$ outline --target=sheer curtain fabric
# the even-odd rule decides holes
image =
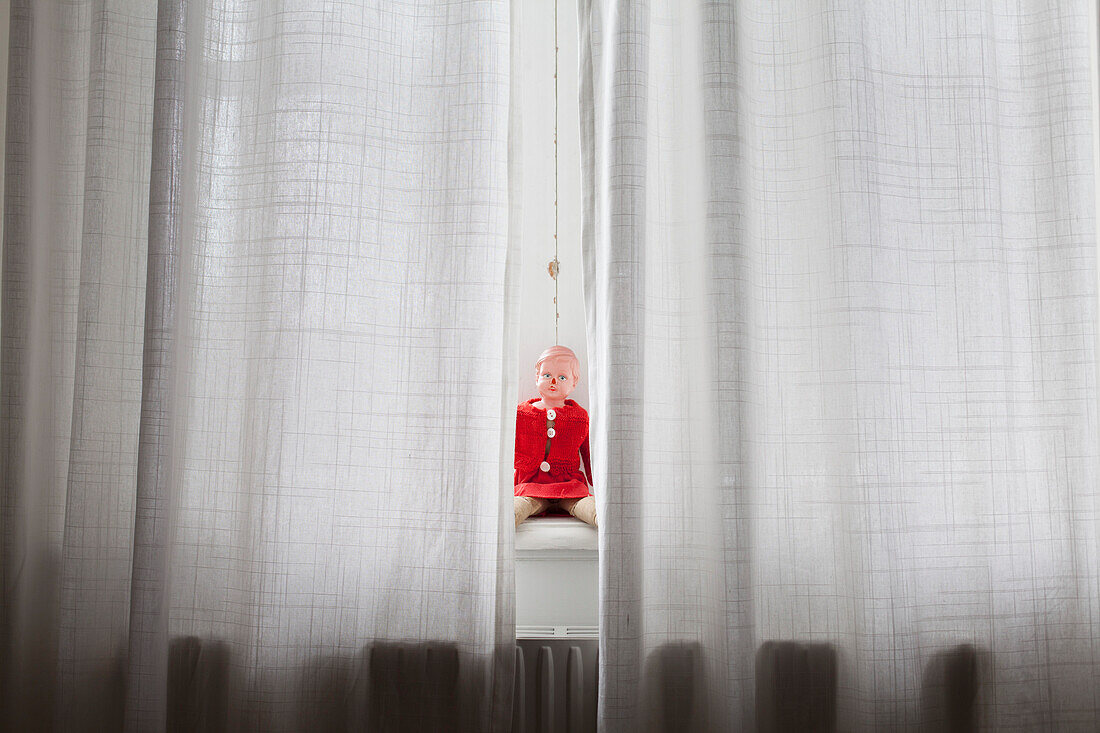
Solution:
[[[506,493],[514,404],[501,390],[514,371],[505,337],[508,200],[509,8],[506,2],[325,3],[255,0],[48,2],[16,0],[13,5],[3,277],[3,584],[0,718],[7,729],[111,730],[165,728],[301,730],[375,723],[493,728],[507,720],[513,629]]]
[[[943,730],[1093,730],[1100,722],[1100,599],[1096,396],[1097,274],[1089,40],[1097,18],[1090,2],[812,3],[582,0],[582,124],[586,193],[585,247],[595,471],[601,521],[601,730]]]

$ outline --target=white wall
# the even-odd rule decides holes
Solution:
[[[519,351],[519,400],[537,396],[534,380],[534,361],[545,348],[554,344],[554,283],[547,273],[547,265],[554,257],[554,0],[513,0],[514,26],[518,53],[520,146],[517,156],[521,177],[522,245]],[[559,253],[559,343],[574,349],[581,361],[581,382],[572,398],[588,407],[585,313],[581,277],[581,209],[578,90],[577,7],[575,0],[557,0],[559,60],[558,91]]]
[[[1096,203],[1095,215],[1100,219],[1100,3],[1094,3],[1093,9],[1090,57],[1090,70],[1092,86],[1093,146],[1094,196]],[[1098,279],[1100,279],[1100,230],[1098,230],[1098,244],[1096,265]],[[1100,384],[1100,360],[1096,365],[1096,384]],[[1096,337],[1096,350],[1100,354],[1100,332]],[[1100,310],[1100,292],[1097,292],[1097,306]],[[1096,397],[1098,408],[1100,408],[1100,393]]]

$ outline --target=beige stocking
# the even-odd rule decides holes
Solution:
[[[514,501],[515,525],[516,527],[528,518],[533,515],[541,512],[548,508],[549,504],[548,500],[533,497],[515,496]]]
[[[561,507],[575,517],[595,527],[598,527],[598,521],[596,513],[596,507],[593,495],[578,499],[572,499],[562,500]]]

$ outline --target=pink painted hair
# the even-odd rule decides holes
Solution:
[[[555,357],[564,357],[570,360],[570,370],[575,383],[579,383],[580,375],[579,369],[580,369],[579,361],[576,355],[572,350],[565,346],[555,345],[545,350],[538,358],[535,365],[536,377],[541,370],[542,365],[546,360]]]

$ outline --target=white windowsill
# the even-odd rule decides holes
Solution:
[[[568,558],[590,558],[595,562],[598,557],[598,535],[596,529],[585,523],[572,517],[551,516],[528,519],[516,529],[516,558],[526,560],[548,560]]]

